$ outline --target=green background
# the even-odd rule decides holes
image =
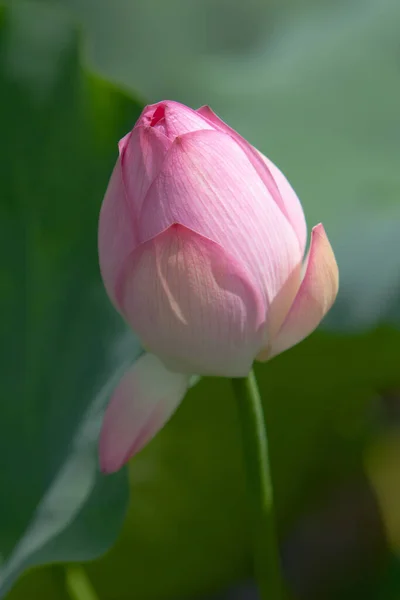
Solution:
[[[280,533],[288,578],[300,597],[398,598],[400,579],[395,553],[399,532],[385,530],[387,505],[400,506],[400,480],[381,490],[377,483],[389,457],[378,449],[373,469],[368,468],[369,451],[382,436],[397,435],[397,398],[400,381],[400,169],[400,91],[398,38],[400,6],[397,0],[302,1],[152,0],[81,0],[37,2],[15,0],[0,11],[0,328],[1,348],[0,459],[0,591],[4,595],[27,567],[51,563],[22,577],[8,596],[9,600],[68,598],[64,564],[92,560],[83,566],[101,600],[147,600],[193,598],[220,591],[251,576],[251,560],[239,428],[229,381],[205,378],[192,388],[170,423],[124,471],[107,478],[98,473],[96,446],[103,411],[118,376],[141,352],[137,342],[112,309],[102,287],[97,264],[96,237],[98,211],[116,155],[117,140],[131,128],[145,103],[171,97],[196,107],[206,103],[282,168],[303,201],[308,226],[323,221],[339,262],[341,286],[337,302],[321,329],[300,345],[256,370],[268,415]],[[354,522],[358,526],[351,542],[345,536]],[[320,561],[319,574],[309,566]]]

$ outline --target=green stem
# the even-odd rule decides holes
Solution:
[[[244,454],[251,514],[253,519],[254,557],[254,570],[261,600],[281,600],[284,596],[284,584],[281,572],[281,568],[274,510],[273,488],[270,468],[265,418],[256,379],[252,370],[247,378],[232,379],[233,386],[237,400],[242,432]]]
[[[85,572],[83,568],[78,566],[70,566],[66,568],[65,578],[67,591],[71,600],[98,600],[97,595]]]

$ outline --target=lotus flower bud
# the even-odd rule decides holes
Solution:
[[[238,377],[247,375],[255,359],[266,360],[299,342],[315,329],[334,301],[338,287],[338,270],[332,250],[322,225],[313,228],[308,256],[303,264],[307,238],[305,218],[297,196],[279,169],[222,121],[207,106],[194,111],[176,102],[164,101],[145,108],[134,128],[119,144],[119,154],[101,210],[99,226],[99,257],[104,284],[113,303],[139,337],[143,345],[152,355],[139,360],[117,390],[106,415],[101,444],[104,470],[114,470],[143,445],[165,421],[184,393],[190,374]],[[135,421],[135,431],[130,430],[131,446],[114,452],[117,457],[110,459],[113,435],[118,420],[120,415],[124,423]],[[170,384],[152,390],[152,403],[145,400],[150,380],[162,381],[162,375]],[[141,402],[153,411],[140,411]],[[136,441],[139,429],[142,443]]]

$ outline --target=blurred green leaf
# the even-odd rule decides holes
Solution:
[[[50,567],[33,569],[22,576],[7,596],[7,600],[25,600],[29,599],[52,600],[71,600],[69,596],[66,588],[64,567],[60,566],[52,566]]]
[[[0,156],[1,199],[0,204],[0,336],[1,340],[0,471],[0,592],[4,593],[21,571],[31,565],[64,560],[81,560],[98,556],[109,547],[121,526],[127,502],[128,490],[125,471],[107,479],[98,473],[96,447],[102,413],[111,385],[125,361],[134,359],[139,349],[136,341],[125,333],[122,323],[111,307],[102,287],[97,264],[96,233],[98,211],[115,157],[117,140],[129,129],[141,110],[140,105],[95,77],[84,72],[80,65],[76,32],[69,18],[58,9],[30,2],[14,4],[0,13],[0,129],[1,133]]]
[[[393,555],[391,560],[387,566],[386,570],[382,574],[381,582],[371,591],[373,592],[370,596],[371,600],[397,600],[400,595],[400,564],[398,556]]]

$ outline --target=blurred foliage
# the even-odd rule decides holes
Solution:
[[[14,4],[11,9],[1,12],[0,49],[0,131],[0,179],[1,183],[0,226],[1,337],[0,476],[0,553],[1,557],[0,588],[5,591],[21,569],[32,564],[62,560],[91,558],[105,551],[113,541],[122,523],[128,492],[124,472],[107,479],[98,475],[96,449],[102,409],[107,398],[106,382],[130,355],[138,351],[137,344],[123,340],[123,328],[105,296],[98,273],[96,245],[97,214],[109,172],[115,159],[115,142],[141,110],[140,106],[98,79],[83,73],[79,64],[76,34],[70,21],[59,11],[29,4]]]
[[[398,0],[294,1],[168,0],[61,0],[52,3],[16,2],[2,16],[0,47],[1,183],[0,258],[2,329],[2,404],[0,410],[0,487],[8,492],[0,500],[0,551],[9,577],[28,564],[92,558],[110,546],[123,517],[127,495],[126,472],[106,479],[96,472],[96,438],[102,411],[115,373],[134,357],[138,349],[113,311],[101,287],[96,258],[97,213],[116,154],[116,141],[131,127],[141,109],[138,103],[79,66],[76,35],[68,11],[81,23],[87,57],[103,74],[154,101],[169,96],[196,106],[207,103],[280,166],[300,193],[310,226],[322,219],[338,257],[341,277],[341,293],[325,329],[257,371],[270,425],[273,470],[282,539],[291,550],[288,577],[310,548],[319,549],[306,530],[298,547],[293,540],[298,520],[324,505],[344,482],[358,478],[368,457],[366,470],[378,500],[372,521],[360,521],[360,529],[383,527],[394,549],[400,542],[391,530],[400,496],[398,485],[382,485],[382,471],[397,463],[395,450],[376,453],[375,436],[382,431],[381,391],[399,386],[400,258],[398,232],[400,220],[398,30],[400,7]],[[250,574],[247,514],[235,405],[228,380],[204,379],[192,389],[167,428],[130,464],[131,499],[125,527],[110,553],[85,568],[101,600],[154,600],[187,598],[221,588]],[[28,573],[9,595],[9,600],[33,598],[65,600],[62,572],[54,566]],[[358,566],[363,598],[394,600],[399,580],[397,560],[393,560],[375,585],[366,576],[383,551],[379,543],[370,549],[371,560]],[[323,597],[344,597],[345,582],[332,570]],[[338,540],[355,515],[350,512],[339,521]]]

